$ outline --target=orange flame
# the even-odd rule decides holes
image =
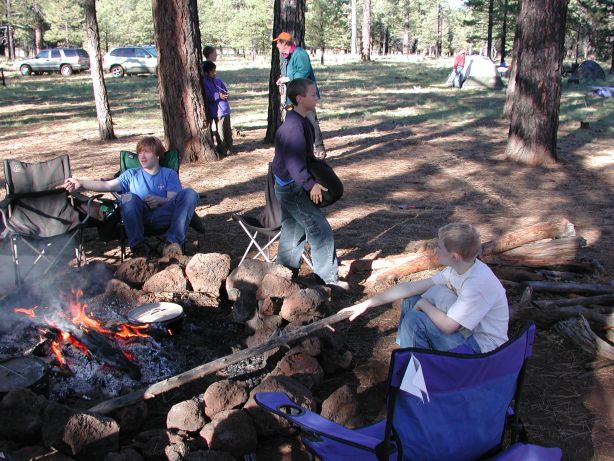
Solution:
[[[61,349],[60,343],[58,339],[54,339],[51,343],[50,347],[52,352],[56,358],[60,365],[64,366],[66,365],[66,361],[62,354]]]
[[[34,309],[19,308],[15,308],[14,311],[16,313],[21,313],[29,317],[34,318],[35,318],[36,314]]]
[[[146,330],[149,326],[148,324],[137,326],[138,325],[121,324],[119,330],[113,335],[117,338],[125,339],[135,337],[149,337],[149,335],[142,332],[139,330]]]

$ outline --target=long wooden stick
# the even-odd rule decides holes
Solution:
[[[581,283],[561,282],[537,281],[529,281],[524,284],[531,287],[534,292],[565,293],[577,293],[600,294],[605,294],[614,293],[614,285]]]
[[[614,294],[608,294],[604,295],[601,295],[585,297],[579,297],[559,299],[549,300],[542,300],[534,301],[534,304],[542,308],[579,305],[589,306],[590,305],[612,305],[614,302]]]
[[[144,400],[148,400],[174,389],[223,369],[232,364],[239,362],[255,355],[260,354],[272,349],[303,338],[322,328],[346,319],[350,316],[352,312],[340,312],[333,315],[268,340],[255,346],[240,351],[214,360],[177,375],[125,395],[104,401],[90,408],[89,411],[105,414],[115,410]]]

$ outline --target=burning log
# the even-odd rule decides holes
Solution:
[[[303,338],[325,327],[346,319],[350,316],[351,312],[341,312],[272,338],[257,345],[214,360],[180,374],[156,383],[144,388],[119,397],[104,401],[90,408],[89,411],[105,414],[115,410],[144,400],[148,400],[174,389],[223,369],[228,366],[254,356]]]

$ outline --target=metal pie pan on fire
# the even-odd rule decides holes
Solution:
[[[128,313],[128,320],[134,324],[148,324],[160,327],[172,328],[182,321],[184,313],[183,307],[179,304],[168,302],[156,302],[139,306]]]

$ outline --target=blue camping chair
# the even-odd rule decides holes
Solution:
[[[301,429],[301,439],[308,449],[324,461],[341,460],[364,461],[403,460],[447,461],[487,459],[501,452],[506,426],[512,430],[511,443],[518,441],[522,426],[515,415],[526,362],[531,353],[535,327],[531,322],[515,338],[489,353],[472,355],[455,352],[445,352],[412,348],[398,349],[392,352],[387,407],[387,418],[374,424],[354,430],[348,429],[296,405],[284,392],[260,392],[254,397],[257,403],[277,415],[287,419]],[[540,459],[560,459],[560,450],[552,448],[554,457]]]

